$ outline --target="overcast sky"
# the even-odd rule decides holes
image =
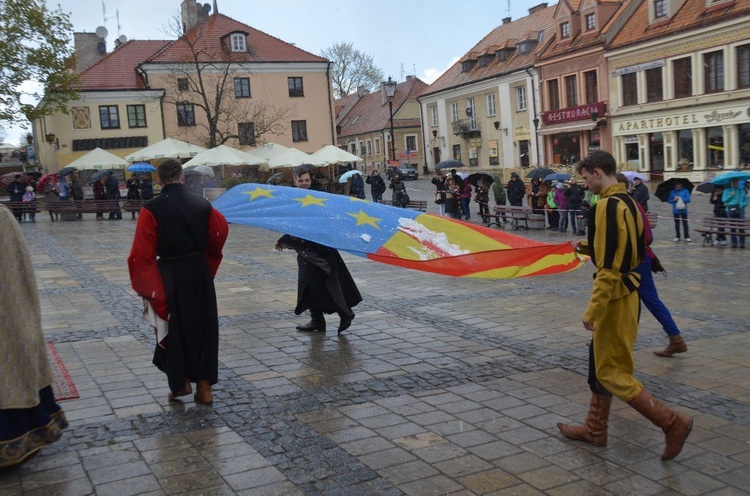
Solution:
[[[352,42],[357,49],[372,56],[376,64],[382,68],[386,76],[402,81],[406,75],[414,74],[429,84],[508,16],[515,20],[528,14],[528,8],[542,3],[538,1],[502,0],[384,0],[369,2],[343,2],[339,0],[274,0],[270,2],[253,0],[217,0],[219,12],[315,54],[337,42]],[[48,6],[53,9],[59,4],[64,11],[69,12],[76,32],[94,32],[99,25],[108,29],[107,46],[110,51],[118,34],[117,10],[119,12],[119,34],[131,39],[170,39],[165,30],[170,18],[179,13],[181,0],[104,0],[47,0]],[[27,131],[9,128],[6,141],[16,144]],[[103,3],[106,8],[106,23],[104,19]],[[201,0],[212,4],[214,0]]]

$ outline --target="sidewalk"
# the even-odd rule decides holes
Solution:
[[[695,418],[695,427],[682,454],[672,462],[660,462],[664,435],[620,400],[613,401],[608,448],[596,448],[562,438],[555,423],[583,420],[590,398],[586,382],[588,333],[580,321],[591,288],[591,266],[560,276],[498,281],[454,279],[392,267],[344,255],[364,298],[351,328],[340,336],[298,333],[293,327],[307,316],[294,317],[297,272],[295,254],[273,250],[279,234],[233,225],[216,282],[221,320],[220,381],[215,390],[213,407],[168,402],[165,377],[150,362],[155,339],[141,318],[141,304],[130,288],[126,263],[135,221],[95,222],[91,214],[82,221],[52,223],[43,211],[35,224],[21,224],[32,253],[40,289],[45,335],[54,343],[78,389],[81,398],[61,403],[71,423],[62,439],[20,469],[0,474],[0,495],[244,494],[409,495],[441,494],[550,495],[750,494],[750,251],[702,247],[698,235],[691,244],[672,242],[673,229],[666,219],[657,226],[655,248],[670,275],[656,284],[685,336],[690,351],[670,359],[655,357],[652,352],[665,346],[668,339],[650,314],[643,314],[636,349],[636,376],[660,399]],[[519,231],[520,235],[562,243],[568,238],[559,233]]]

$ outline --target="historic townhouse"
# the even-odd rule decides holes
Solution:
[[[424,140],[430,148],[428,163],[432,165],[444,159],[453,158],[463,161],[466,165],[477,166],[483,169],[528,166],[544,163],[543,150],[538,146],[535,127],[539,122],[540,105],[538,92],[539,78],[534,64],[538,53],[547,45],[555,29],[554,14],[557,8],[543,3],[529,9],[529,15],[511,22],[510,18],[503,19],[503,24],[491,32],[425,90],[419,100],[422,107]]]
[[[341,109],[337,117],[338,142],[340,147],[363,158],[366,167],[384,169],[390,160],[411,164],[417,168],[424,163],[425,153],[421,133],[421,125],[420,110],[417,98],[427,86],[424,82],[413,76],[407,76],[405,81],[397,84],[390,105],[387,96],[384,82],[378,92],[371,93],[361,90],[336,101],[336,107]],[[392,103],[393,113],[393,144],[391,144],[391,119],[390,108]]]
[[[116,42],[116,49],[108,55],[102,41],[91,44],[90,36],[76,36],[80,75],[80,100],[68,103],[70,114],[59,114],[35,121],[34,126],[41,164],[48,170],[54,171],[98,146],[122,157],[168,136],[204,146],[228,145],[247,149],[272,141],[310,153],[325,145],[336,143],[329,61],[221,14],[190,0],[183,0],[181,35],[176,40]]]
[[[541,136],[547,162],[553,164],[573,164],[592,151],[599,149],[611,150],[611,134],[607,126],[607,114],[609,94],[606,63],[604,55],[605,46],[632,13],[639,2],[630,0],[561,0],[554,11],[555,31],[553,40],[541,54],[537,62],[540,78],[542,101],[541,125],[538,132]]]
[[[656,178],[680,176],[700,180],[711,174],[706,171],[749,167],[750,163],[750,2],[742,0],[650,0],[641,2],[633,15],[613,39],[606,54],[609,70],[610,127],[612,132],[614,152],[619,160],[637,163],[640,170]]]

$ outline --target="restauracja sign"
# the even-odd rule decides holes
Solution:
[[[543,125],[549,125],[582,120],[588,120],[592,119],[592,115],[596,112],[599,117],[604,117],[606,109],[604,102],[597,102],[597,103],[543,112]]]

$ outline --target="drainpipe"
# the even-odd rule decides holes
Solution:
[[[425,138],[424,131],[425,129],[424,124],[424,120],[423,107],[421,103],[419,104],[420,112],[420,119],[423,143],[423,160],[424,158],[423,172],[426,176],[429,172],[427,157],[428,148],[427,147],[427,142]]]
[[[539,153],[539,136],[537,132],[537,128],[535,125],[535,130],[534,135],[536,158],[537,166],[542,166]],[[532,98],[533,110],[534,114],[533,118],[537,118],[536,99],[535,95],[532,94]],[[533,80],[533,76],[527,67],[525,70],[529,75],[532,80],[532,90],[534,87]],[[537,92],[539,89],[537,86]]]
[[[326,77],[328,84],[328,93],[329,113],[331,125],[332,144],[336,145],[337,141],[337,138],[335,130],[335,123],[334,125],[335,117],[333,107],[333,103],[331,89],[332,88],[330,75],[331,67],[331,62],[329,61],[327,65]]]

